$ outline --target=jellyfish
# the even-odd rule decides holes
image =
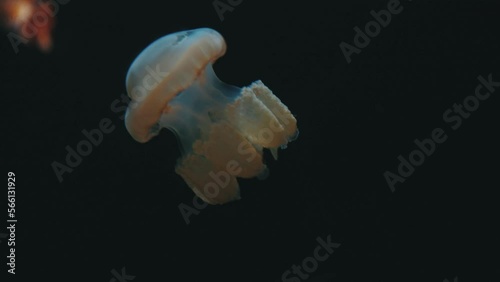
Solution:
[[[263,148],[269,149],[276,160],[279,148],[286,148],[287,144],[298,137],[297,121],[290,111],[272,91],[259,80],[246,87],[241,88],[227,84],[218,79],[212,67],[216,60],[224,55],[226,48],[225,39],[216,31],[208,27],[171,33],[158,39],[145,48],[133,61],[126,76],[126,89],[130,99],[125,116],[125,126],[132,137],[138,142],[145,143],[158,134],[162,128],[166,128],[174,133],[180,146],[181,156],[177,161],[175,172],[179,174],[196,195],[208,204],[223,204],[241,198],[237,178],[265,177],[269,171],[263,161]]]

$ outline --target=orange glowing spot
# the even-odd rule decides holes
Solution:
[[[51,36],[55,20],[53,11],[48,3],[49,2],[38,2],[35,0],[5,0],[0,2],[0,12],[3,16],[5,24],[17,34],[18,40],[24,43],[28,43],[32,42],[37,44],[42,51],[49,51],[52,46],[52,36]]]

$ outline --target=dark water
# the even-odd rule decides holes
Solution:
[[[6,35],[1,41],[2,173],[15,172],[16,183],[15,276],[7,273],[8,239],[7,192],[2,193],[2,218],[0,242],[2,281],[359,281],[453,281],[497,281],[498,277],[498,181],[498,123],[500,64],[498,1],[401,1],[398,6],[391,1],[296,2],[236,1],[216,1],[218,9],[225,9],[222,22],[212,1],[137,2],[107,1],[70,1],[59,9],[54,37],[54,49],[48,55],[23,44],[16,55]],[[222,33],[228,45],[226,54],[213,65],[220,80],[241,87],[260,79],[287,105],[297,119],[300,134],[274,161],[268,151],[263,155],[270,172],[266,180],[240,179],[241,201],[198,209],[193,203],[193,193],[173,169],[180,154],[175,135],[165,130],[146,144],[133,141],[122,120],[126,103],[125,77],[131,61],[152,41],[171,32],[208,26]],[[196,208],[187,223],[178,206]],[[369,24],[373,38],[366,34],[365,25],[373,21],[376,14],[385,26]],[[81,148],[88,155],[66,159],[69,151]],[[54,170],[54,161],[68,168],[59,179]],[[95,144],[89,149],[79,144],[93,136]],[[392,11],[390,23],[385,17],[389,5]],[[220,3],[234,3],[230,9]],[[357,36],[356,26],[365,34]]]

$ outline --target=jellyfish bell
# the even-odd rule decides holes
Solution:
[[[189,87],[199,77],[204,68],[210,63],[214,61],[225,53],[226,45],[221,35],[213,30],[205,28],[192,31],[184,31],[168,35],[158,39],[141,52],[131,65],[127,73],[126,82],[127,91],[133,104],[128,109],[126,117],[126,126],[133,138],[140,142],[147,142],[159,132],[151,130],[158,122],[163,112],[168,110],[170,101],[178,94]]]
[[[295,118],[284,104],[259,80],[246,87],[241,88],[221,82],[213,71],[212,64],[226,53],[226,44],[223,38],[217,31],[207,28],[202,28],[169,34],[153,42],[140,53],[130,66],[126,79],[126,86],[128,94],[131,99],[126,113],[125,124],[128,131],[135,140],[142,143],[149,141],[163,128],[171,130],[177,136],[182,153],[175,170],[185,181],[195,194],[209,204],[221,204],[240,198],[237,177],[246,178],[259,177],[267,174],[267,168],[262,160],[263,148],[269,148],[276,159],[278,147],[285,148],[287,143],[295,139],[298,133]]]

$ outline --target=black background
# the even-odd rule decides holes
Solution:
[[[353,45],[354,27],[362,27],[373,19],[369,11],[386,9],[388,1],[307,2],[303,1],[244,1],[220,20],[211,1],[71,1],[60,8],[54,33],[54,49],[48,55],[23,44],[16,55],[6,36],[1,39],[2,172],[15,171],[17,184],[16,277],[20,281],[109,281],[114,277],[111,271],[124,269],[138,281],[280,281],[284,272],[313,254],[318,236],[342,244],[312,275],[308,281],[442,281],[456,277],[461,281],[498,281],[498,174],[498,125],[499,89],[480,105],[456,131],[443,121],[443,112],[473,93],[480,75],[500,81],[499,6],[496,1],[401,1],[403,9],[348,65],[338,45],[343,41]],[[111,103],[125,93],[125,75],[132,60],[152,41],[171,32],[209,26],[224,35],[229,50],[213,67],[221,80],[242,87],[260,78],[288,106],[297,119],[300,135],[274,162],[266,152],[266,161],[271,173],[267,180],[239,180],[243,199],[221,206],[209,206],[190,218],[188,226],[177,208],[181,202],[192,206],[193,193],[173,170],[179,154],[175,136],[166,130],[145,145],[133,141]],[[412,140],[429,138],[434,128],[442,128],[449,138],[392,193],[383,175],[385,171],[397,172],[398,155],[408,156],[416,147]],[[66,145],[74,148],[84,137],[80,131],[95,129],[103,118],[109,118],[116,128],[60,183],[51,166],[54,161],[65,163]],[[4,239],[1,245],[2,276],[6,271],[7,250]]]

